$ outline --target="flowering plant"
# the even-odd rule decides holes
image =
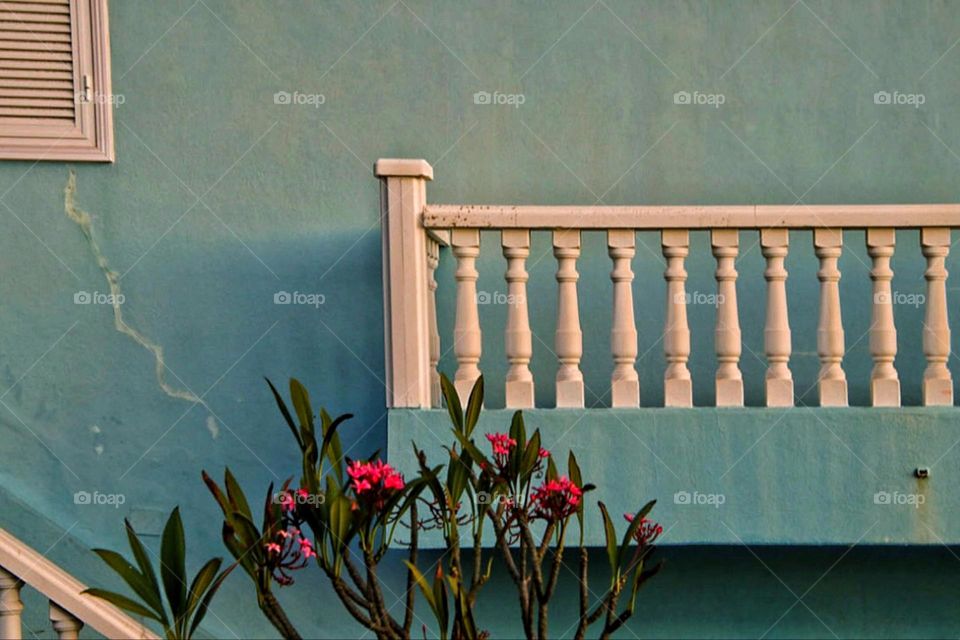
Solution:
[[[375,455],[367,459],[346,459],[337,430],[352,417],[348,414],[333,418],[323,409],[315,416],[307,391],[296,379],[289,381],[293,412],[274,386],[267,380],[280,412],[301,453],[299,483],[289,479],[275,493],[273,483],[268,487],[261,515],[255,518],[245,494],[228,467],[221,487],[205,470],[201,476],[223,513],[222,540],[236,562],[216,579],[195,618],[201,618],[218,586],[234,567],[240,566],[254,584],[260,609],[283,638],[298,640],[301,636],[272,591],[295,584],[294,573],[314,564],[323,572],[350,616],[382,640],[411,638],[416,591],[420,591],[434,616],[441,639],[474,640],[488,637],[474,619],[474,607],[498,557],[517,589],[524,635],[528,638],[548,638],[549,605],[560,582],[566,547],[575,523],[577,532],[579,609],[575,638],[583,638],[590,627],[599,624],[600,638],[608,638],[633,616],[638,589],[661,568],[648,563],[662,528],[647,518],[655,502],[624,516],[629,526],[619,539],[604,503],[599,501],[611,578],[600,600],[591,608],[589,600],[589,557],[584,541],[585,495],[596,487],[584,482],[575,455],[570,452],[562,475],[551,453],[543,447],[539,430],[528,436],[521,411],[514,414],[508,432],[487,433],[478,446],[474,433],[480,419],[484,388],[481,376],[463,408],[453,384],[441,375],[441,384],[454,438],[445,464],[430,466],[425,453],[413,446],[419,467],[408,477]],[[406,547],[407,584],[399,617],[386,604],[378,568],[390,545]],[[426,529],[441,533],[446,549],[428,579],[418,566],[419,534]],[[184,637],[185,622],[167,632],[168,639]],[[409,534],[406,540],[394,542],[398,525]],[[115,603],[126,597],[111,594]],[[485,547],[484,535],[493,537]]]

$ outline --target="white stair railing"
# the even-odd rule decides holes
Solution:
[[[926,267],[925,321],[921,332],[927,364],[922,383],[922,405],[953,405],[953,381],[949,368],[950,344],[945,261],[951,247],[950,231],[960,226],[960,204],[858,205],[604,206],[435,205],[426,200],[426,182],[434,176],[425,160],[381,159],[375,172],[383,181],[384,284],[389,407],[438,407],[440,398],[428,391],[435,382],[439,348],[436,344],[436,283],[433,279],[439,248],[450,244],[456,260],[456,316],[452,348],[457,357],[456,387],[463,403],[481,370],[482,336],[478,311],[476,259],[480,251],[480,230],[501,231],[508,295],[505,352],[509,367],[504,385],[507,408],[534,407],[526,267],[531,231],[551,232],[556,263],[557,301],[554,356],[557,360],[556,407],[584,407],[584,384],[580,366],[583,348],[578,291],[582,231],[606,231],[609,257],[612,261],[611,406],[632,408],[642,404],[636,371],[637,335],[633,311],[632,270],[636,231],[660,231],[665,262],[666,295],[663,333],[665,406],[692,407],[692,378],[687,364],[691,349],[685,261],[690,252],[689,231],[708,230],[716,263],[717,303],[715,346],[718,365],[715,376],[716,406],[744,406],[744,383],[739,364],[742,346],[737,294],[739,235],[742,230],[757,232],[766,263],[765,392],[767,407],[794,405],[793,377],[789,365],[792,348],[785,283],[789,230],[810,230],[819,268],[820,297],[816,344],[821,366],[817,382],[820,406],[848,406],[848,381],[842,364],[846,351],[839,283],[844,230],[865,230],[873,297],[869,344],[874,366],[870,377],[871,405],[888,407],[901,405],[900,378],[894,363],[897,352],[897,332],[894,321],[891,260],[898,230],[917,230]]]
[[[130,639],[155,639],[159,637],[106,601],[82,593],[87,587],[45,557],[4,530],[0,528],[0,637],[4,640],[20,640],[22,636],[21,614],[24,608],[20,598],[21,589],[25,584],[49,599],[49,618],[59,640],[75,640],[81,628],[86,625],[107,638]]]

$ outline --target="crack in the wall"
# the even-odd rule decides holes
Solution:
[[[92,219],[88,213],[77,207],[75,203],[76,185],[76,173],[71,168],[64,192],[65,198],[65,211],[68,217],[78,225],[93,253],[98,266],[103,273],[109,286],[114,317],[114,324],[117,331],[129,337],[152,354],[155,362],[155,374],[159,385],[163,392],[170,397],[200,404],[209,410],[209,407],[204,400],[188,390],[175,388],[166,381],[166,369],[163,348],[151,340],[124,320],[121,303],[124,299],[120,284],[120,276],[117,271],[112,270],[106,257],[102,252],[93,234]]]

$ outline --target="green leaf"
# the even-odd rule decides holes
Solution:
[[[265,378],[272,392],[278,407],[300,448],[303,449],[303,443],[298,432],[297,428],[287,407],[286,404],[275,387],[269,379]]]
[[[166,618],[162,603],[157,596],[151,589],[150,581],[139,572],[122,556],[114,551],[103,549],[92,549],[115,573],[117,573],[133,591],[142,599],[144,603],[155,611],[154,617],[162,621]]]
[[[202,472],[202,479],[217,502],[225,515],[229,514],[232,510],[229,502],[218,485],[204,469]],[[228,467],[226,471],[230,471]]]
[[[484,395],[484,379],[481,374],[476,381],[469,397],[465,415],[464,416],[464,431],[466,436],[470,437],[478,421],[482,407]]]
[[[228,467],[225,472],[225,483],[228,499],[233,508],[233,511],[238,511],[252,519],[252,512],[249,506],[248,502],[242,489]]]
[[[161,576],[169,605],[175,622],[182,619],[186,610],[187,580],[185,566],[185,544],[183,527],[179,512],[179,507],[175,507],[171,514],[163,531],[161,545]]]
[[[304,386],[295,378],[291,378],[289,385],[291,398],[300,423],[300,429],[301,437],[305,442],[309,437],[313,437],[315,432],[313,415],[308,392]]]
[[[203,598],[190,627],[189,634],[191,637],[204,618],[215,595],[225,580],[236,567],[238,563],[234,563],[220,574],[209,588]]]
[[[611,580],[615,582],[619,578],[618,549],[615,530],[606,506],[602,501],[597,501],[602,514],[606,543],[606,548],[612,576]]]
[[[443,373],[440,376],[442,391],[450,418],[458,432],[463,432],[463,414],[458,394],[454,385]]]
[[[189,618],[199,604],[204,594],[214,580],[222,563],[222,558],[213,558],[206,563],[197,573],[192,582],[189,589],[186,612],[186,617]]]
[[[416,566],[407,560],[404,560],[404,562],[424,596],[439,624],[440,616],[433,590],[426,579]]]
[[[627,555],[633,536],[640,526],[641,522],[652,509],[657,500],[652,500],[646,504],[643,508],[638,511],[629,525],[623,536],[617,558],[617,565],[621,566]]]
[[[94,588],[90,588],[81,592],[107,601],[116,606],[131,613],[155,620],[166,626],[167,624],[165,620],[161,620],[155,613],[129,598],[120,594],[105,590]]]
[[[159,585],[153,565],[145,548],[137,536],[130,522],[125,517],[124,522],[129,544],[139,567],[141,575],[146,579],[149,585],[150,597],[141,596],[147,604],[157,611],[165,618],[165,614],[162,602],[162,598]]]

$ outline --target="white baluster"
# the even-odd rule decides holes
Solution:
[[[0,638],[7,640],[20,640],[22,636],[21,615],[23,607],[20,597],[20,590],[23,584],[16,576],[0,567]]]
[[[765,378],[766,394],[766,403],[768,407],[786,407],[793,406],[793,379],[788,364],[791,353],[791,337],[785,284],[788,274],[784,266],[784,262],[788,252],[789,234],[787,229],[761,229],[761,249],[767,263],[764,275],[767,282],[767,297],[765,337],[765,349],[768,365]]]
[[[664,342],[665,356],[668,364],[665,372],[664,391],[665,407],[692,407],[692,382],[687,363],[690,352],[690,332],[687,321],[685,284],[687,273],[684,267],[684,261],[689,252],[689,235],[687,230],[671,229],[663,229],[661,239],[662,249],[667,261],[667,268],[664,275],[667,282],[667,291]]]
[[[505,386],[506,408],[534,408],[534,382],[529,366],[532,355],[532,335],[529,322],[526,286],[528,279],[525,263],[530,251],[530,231],[520,229],[504,229],[502,233],[502,242],[503,254],[508,264],[505,276],[508,286],[508,304],[505,334],[505,350],[509,365]]]
[[[57,633],[59,640],[77,640],[79,636],[79,632],[83,626],[83,622],[78,619],[70,613],[52,601],[49,602],[49,618],[54,629]]]
[[[556,230],[553,235],[554,254],[558,263],[556,278],[558,283],[558,311],[555,338],[555,348],[559,363],[556,379],[556,404],[558,408],[582,408],[585,402],[583,376],[579,366],[582,353],[582,333],[580,327],[577,289],[578,273],[576,269],[576,261],[580,254],[580,230]]]
[[[873,285],[872,320],[870,330],[870,348],[874,363],[871,378],[871,397],[873,406],[900,407],[900,384],[897,372],[893,364],[897,351],[897,334],[894,321],[891,281],[893,277],[890,261],[894,253],[895,241],[895,230],[891,228],[869,228],[866,233],[868,253],[874,262],[870,275]]]
[[[848,406],[846,377],[841,365],[845,350],[838,282],[841,276],[837,264],[842,251],[842,230],[821,228],[814,231],[815,252],[820,260],[820,268],[817,274],[821,284],[820,291],[820,310],[817,342],[821,365],[818,380],[820,406]]]
[[[946,292],[946,281],[948,273],[945,267],[945,260],[950,250],[950,228],[924,228],[921,232],[922,251],[927,260],[925,275],[927,282],[927,291],[923,337],[923,347],[927,362],[923,384],[923,402],[924,406],[939,405],[953,405],[953,388],[952,377],[947,365],[950,352],[951,334],[948,319]]]
[[[611,398],[613,407],[639,407],[639,380],[635,365],[638,352],[636,327],[634,313],[632,287],[634,276],[631,266],[631,262],[635,254],[635,231],[631,229],[608,231],[608,251],[613,263],[611,278],[613,282],[613,317],[611,335],[611,349],[614,365],[611,380]]]
[[[430,387],[431,403],[433,407],[440,407],[442,394],[438,366],[440,354],[440,337],[437,322],[436,299],[436,291],[438,287],[435,277],[435,272],[439,264],[439,257],[440,245],[435,240],[428,238],[427,243],[427,264],[428,268],[427,283],[427,302],[429,353]]]
[[[481,374],[478,364],[481,356],[481,332],[477,304],[477,292],[476,285],[478,274],[475,265],[480,249],[479,231],[474,229],[454,229],[451,235],[452,252],[457,259],[457,269],[455,273],[457,284],[457,302],[454,335],[454,349],[458,362],[458,368],[455,375],[455,387],[460,398],[461,404],[465,407],[475,382]]]
[[[715,338],[715,345],[718,363],[716,375],[716,406],[743,406],[743,385],[742,374],[738,365],[741,353],[741,334],[739,322],[736,288],[737,272],[735,266],[735,259],[738,253],[738,231],[734,229],[714,229],[711,235],[712,250],[717,262],[716,276],[718,293]]]

